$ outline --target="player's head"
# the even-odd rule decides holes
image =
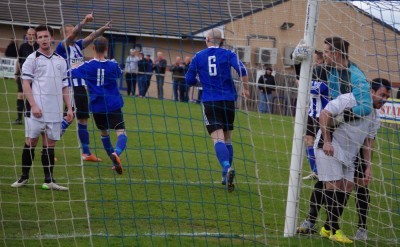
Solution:
[[[324,55],[322,51],[316,50],[315,49],[313,57],[313,61],[314,65],[322,65],[324,62]]]
[[[130,49],[130,56],[132,56],[132,57],[136,55],[136,49]]]
[[[149,54],[146,55],[146,60],[149,60],[147,61],[151,60],[151,55]]]
[[[26,33],[26,39],[28,43],[33,43],[36,39],[36,32],[34,28],[29,28]]]
[[[60,30],[61,34],[64,39],[72,34],[74,27],[74,26],[70,24],[67,24],[63,26],[62,27]]]
[[[105,54],[108,48],[108,41],[105,37],[101,36],[100,36],[96,38],[93,43],[93,48],[95,52],[95,53],[100,54]]]
[[[138,54],[138,58],[141,59],[143,59],[143,52],[140,51]]]
[[[181,57],[177,56],[175,59],[175,63],[177,64],[181,64],[182,60]]]
[[[371,94],[372,96],[373,106],[375,109],[379,109],[383,106],[384,102],[385,101],[389,98],[391,89],[391,83],[387,79],[381,78],[376,78],[372,80],[371,85]]]
[[[207,47],[211,46],[215,46],[219,47],[220,46],[222,41],[223,41],[222,36],[222,32],[218,29],[211,29],[211,30],[207,32],[206,39],[206,41]]]
[[[324,53],[325,63],[328,65],[332,66],[336,66],[337,62],[344,60],[348,60],[348,53],[350,44],[347,41],[340,37],[329,37],[325,39],[324,44]]]
[[[157,57],[159,60],[163,59],[163,53],[161,52],[157,52]]]
[[[50,26],[44,25],[40,25],[35,28],[36,34],[36,40],[41,50],[47,50],[51,49],[52,42],[54,41],[53,34],[54,36],[54,32],[53,30]]]
[[[265,74],[267,75],[271,75],[273,70],[272,69],[271,67],[266,67]]]

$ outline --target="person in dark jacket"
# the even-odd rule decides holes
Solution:
[[[272,70],[269,66],[266,70],[265,74],[261,76],[260,77],[258,81],[259,95],[259,112],[262,113],[271,113],[271,109],[272,93],[276,90],[275,87],[275,80],[273,75],[272,74]]]
[[[157,59],[154,65],[153,65],[156,75],[157,87],[158,99],[162,99],[164,98],[164,94],[163,85],[164,87],[165,74],[167,65],[167,61],[166,60],[163,56],[163,53],[161,52],[157,52]]]
[[[138,79],[139,93],[139,97],[145,97],[147,92],[150,85],[150,81],[152,74],[153,68],[153,64],[151,59],[149,55],[144,58],[142,52],[140,52],[138,58],[139,56],[138,67]]]
[[[172,72],[173,89],[174,95],[174,100],[183,102],[187,101],[187,97],[185,96],[186,92],[185,77],[185,68],[183,64],[182,63],[181,64],[182,60],[180,56],[176,57],[175,62],[170,68],[170,72]],[[179,98],[178,95],[178,91],[179,93]]]

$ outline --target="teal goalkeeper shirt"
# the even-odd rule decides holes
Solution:
[[[328,78],[329,83],[330,95],[332,99],[336,99],[339,95],[352,92],[358,104],[352,108],[354,114],[360,116],[366,116],[370,114],[372,110],[372,102],[370,94],[370,85],[366,78],[364,74],[355,64],[350,62],[349,67],[345,70],[339,71],[335,68],[331,68]]]

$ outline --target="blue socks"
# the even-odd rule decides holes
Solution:
[[[78,136],[80,140],[82,147],[82,153],[89,155],[91,155],[90,149],[89,146],[90,141],[89,140],[89,133],[87,129],[87,125],[86,124],[82,124],[78,123]]]
[[[69,127],[71,123],[70,123],[64,119],[63,119],[61,127],[61,136],[65,133],[67,128]]]
[[[229,152],[229,162],[232,166],[233,162],[233,148],[232,143],[226,143],[226,146]]]
[[[125,150],[127,141],[127,136],[124,134],[122,134],[118,136],[118,137],[115,150],[114,150],[113,146],[111,142],[111,139],[109,135],[105,136],[101,136],[101,140],[103,144],[103,146],[109,156],[115,151],[115,152],[118,156]]]
[[[230,166],[229,159],[229,152],[227,147],[225,143],[220,141],[216,141],[218,142],[215,142],[214,146],[216,154],[217,157],[223,169],[223,173],[226,173]]]
[[[105,136],[101,136],[101,140],[103,144],[103,146],[109,157],[114,151],[114,149],[109,135]]]
[[[115,151],[118,156],[125,150],[127,141],[127,136],[125,134],[121,134],[120,136],[119,134],[117,141]]]
[[[307,146],[306,148],[306,152],[307,158],[309,162],[311,170],[315,173],[317,174],[316,160],[314,152],[314,147],[312,146]]]

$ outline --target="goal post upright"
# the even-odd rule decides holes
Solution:
[[[299,208],[300,189],[301,181],[301,173],[303,160],[304,144],[303,138],[304,132],[304,127],[307,122],[307,98],[309,94],[311,73],[312,71],[312,53],[310,53],[308,58],[303,61],[301,66],[298,91],[297,98],[295,119],[293,140],[291,158],[286,209],[284,236],[286,237],[290,237],[294,236],[297,223],[297,219]],[[308,0],[307,5],[307,10],[305,23],[304,38],[305,44],[310,47],[315,47],[316,32],[317,28],[319,11],[319,0]]]

